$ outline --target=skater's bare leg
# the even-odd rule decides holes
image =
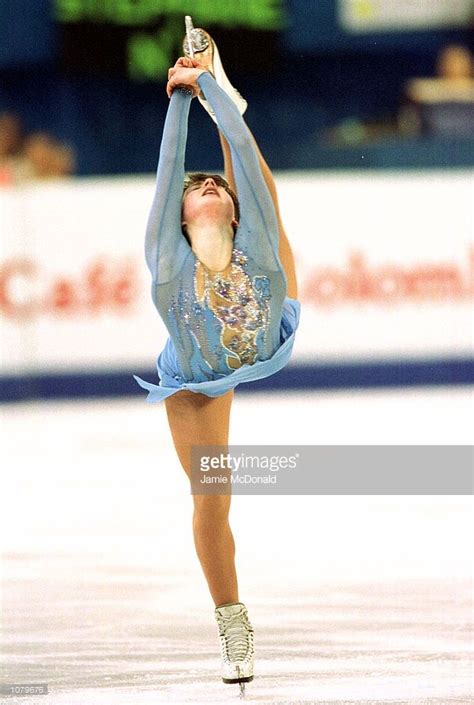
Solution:
[[[235,545],[228,519],[231,495],[194,495],[193,532],[196,551],[216,607],[229,602],[238,602],[238,586],[235,565]],[[191,481],[191,446],[196,445],[220,445],[225,454],[228,443],[230,411],[233,397],[233,390],[219,397],[212,398],[202,394],[181,390],[165,400],[167,414],[174,444],[181,464]]]
[[[261,170],[272,198],[278,221],[279,227],[279,256],[287,278],[288,287],[287,294],[290,298],[297,299],[297,285],[296,272],[293,254],[281,219],[277,192],[272,173],[259,149],[258,145],[252,135],[258,156]],[[224,160],[225,176],[231,188],[237,193],[233,169],[231,151],[228,143],[223,134],[219,130],[219,134]]]

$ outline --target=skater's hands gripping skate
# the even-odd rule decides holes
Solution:
[[[205,71],[195,59],[188,57],[180,57],[177,61],[174,66],[169,69],[168,74],[168,82],[166,88],[167,95],[170,99],[174,90],[181,86],[191,89],[194,98],[201,92],[197,82],[198,77]]]

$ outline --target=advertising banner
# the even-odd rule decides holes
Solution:
[[[302,313],[291,364],[313,364],[358,361],[471,357],[473,337],[472,304],[474,289],[473,204],[473,172],[361,173],[282,173],[276,176],[282,216],[295,256]],[[28,372],[105,371],[151,367],[166,342],[167,332],[150,297],[150,276],[144,260],[144,233],[154,189],[154,177],[76,180],[0,191],[0,320],[2,376]]]

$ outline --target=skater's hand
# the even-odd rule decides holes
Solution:
[[[173,67],[169,68],[168,73],[168,80],[170,80],[179,68],[199,68],[199,62],[193,58],[184,56],[178,59]]]
[[[173,68],[169,69],[169,73],[170,72],[177,68],[181,67],[190,68],[199,68],[200,65],[198,61],[194,58],[184,56],[179,58],[176,62]]]
[[[168,82],[166,88],[167,95],[170,99],[175,88],[181,86],[185,86],[191,89],[193,93],[193,97],[197,96],[200,92],[200,88],[197,84],[197,79],[205,70],[193,66],[198,63],[194,60],[187,57],[182,57],[173,68],[170,68],[168,74]],[[193,62],[191,66],[187,66],[183,63]]]

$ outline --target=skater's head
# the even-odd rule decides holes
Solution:
[[[182,202],[182,233],[191,246],[191,242],[188,233],[188,227],[203,220],[210,220],[218,225],[229,225],[232,229],[234,236],[240,220],[240,209],[238,200],[236,195],[224,178],[215,174],[193,173],[188,175],[184,183]]]

